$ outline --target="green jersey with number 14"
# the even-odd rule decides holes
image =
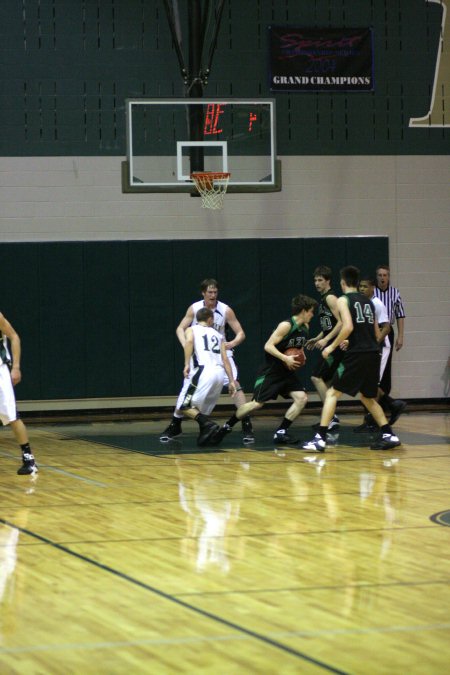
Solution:
[[[365,296],[358,292],[345,293],[351,315],[353,324],[353,332],[348,336],[349,344],[348,352],[364,352],[379,351],[379,346],[376,340],[375,333],[375,311],[373,303]]]

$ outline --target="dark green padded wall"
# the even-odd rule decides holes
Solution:
[[[363,270],[373,272],[377,264],[388,261],[388,237],[357,237],[351,238],[214,240],[102,242],[0,243],[0,268],[2,272],[2,311],[20,334],[23,347],[23,381],[17,388],[17,398],[35,400],[176,395],[182,380],[183,354],[174,332],[188,306],[200,298],[199,285],[204,277],[219,279],[221,298],[233,307],[246,332],[246,341],[235,351],[241,382],[248,393],[252,390],[256,368],[263,358],[263,344],[278,322],[289,316],[291,297],[300,292],[314,296],[313,271],[318,264],[328,264],[335,272],[335,289],[339,291],[338,270],[346,264],[355,264]],[[311,369],[319,355],[311,352],[304,374],[308,388]],[[313,336],[319,329],[315,318],[310,328]]]
[[[62,155],[125,155],[125,98],[183,96],[185,92],[166,17],[163,0],[40,0],[36,2],[1,1],[0,15],[0,154],[5,156]],[[415,0],[227,0],[210,78],[203,96],[270,97],[268,66],[268,26],[285,25],[296,27],[373,27],[376,89],[369,93],[277,93],[278,155],[369,154],[448,154],[450,147],[450,128],[409,129],[409,118],[425,116],[430,105],[443,10],[441,4]],[[187,62],[187,0],[179,3]]]
[[[74,243],[69,246],[63,243],[43,243],[36,246],[23,245],[23,248],[35,248],[39,263],[38,276],[29,278],[30,285],[36,289],[36,305],[39,312],[39,352],[29,354],[29,342],[26,327],[20,329],[24,343],[24,390],[31,385],[28,365],[34,362],[39,363],[40,381],[40,397],[45,399],[72,398],[85,397],[87,393],[85,376],[86,348],[86,334],[89,334],[89,316],[86,312],[84,293],[86,275],[84,256],[85,245],[81,243]],[[17,298],[13,311],[18,311],[22,320],[20,298]],[[16,268],[15,278],[28,272]]]
[[[172,330],[168,330],[168,322],[173,321],[174,285],[174,265],[173,242],[165,241],[139,241],[129,243],[129,268],[130,349],[131,389],[134,395],[157,395],[162,391],[172,391],[175,381],[179,380],[178,369],[176,373],[174,358],[176,337],[174,332],[175,327],[172,323]],[[184,311],[181,306],[178,311]]]
[[[132,395],[130,376],[130,309],[129,266],[128,245],[123,242],[88,242],[83,244],[84,250],[84,340],[86,391],[87,397],[128,396]]]
[[[0,267],[3,281],[2,300],[0,310],[13,325],[21,337],[22,341],[22,375],[23,381],[17,388],[17,397],[34,399],[51,398],[50,393],[44,395],[41,384],[42,369],[41,364],[41,355],[45,353],[50,336],[41,334],[41,302],[39,278],[40,263],[39,256],[39,247],[33,244],[11,243],[6,244],[2,243],[0,247]],[[52,365],[52,370],[55,374],[58,370],[56,360]]]

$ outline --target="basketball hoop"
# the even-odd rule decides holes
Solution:
[[[192,172],[191,178],[195,184],[197,189],[200,194],[202,201],[202,208],[215,209],[222,209],[225,195],[227,190],[229,179],[231,174],[227,172]]]

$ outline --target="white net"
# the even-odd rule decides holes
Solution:
[[[222,209],[225,195],[227,190],[230,174],[225,172],[192,172],[191,177],[195,184],[202,200],[202,208],[217,209]]]

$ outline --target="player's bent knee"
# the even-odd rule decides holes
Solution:
[[[298,405],[305,405],[307,401],[307,396],[306,392],[302,391],[298,391],[300,392],[292,392],[291,395],[293,399],[294,402]]]

